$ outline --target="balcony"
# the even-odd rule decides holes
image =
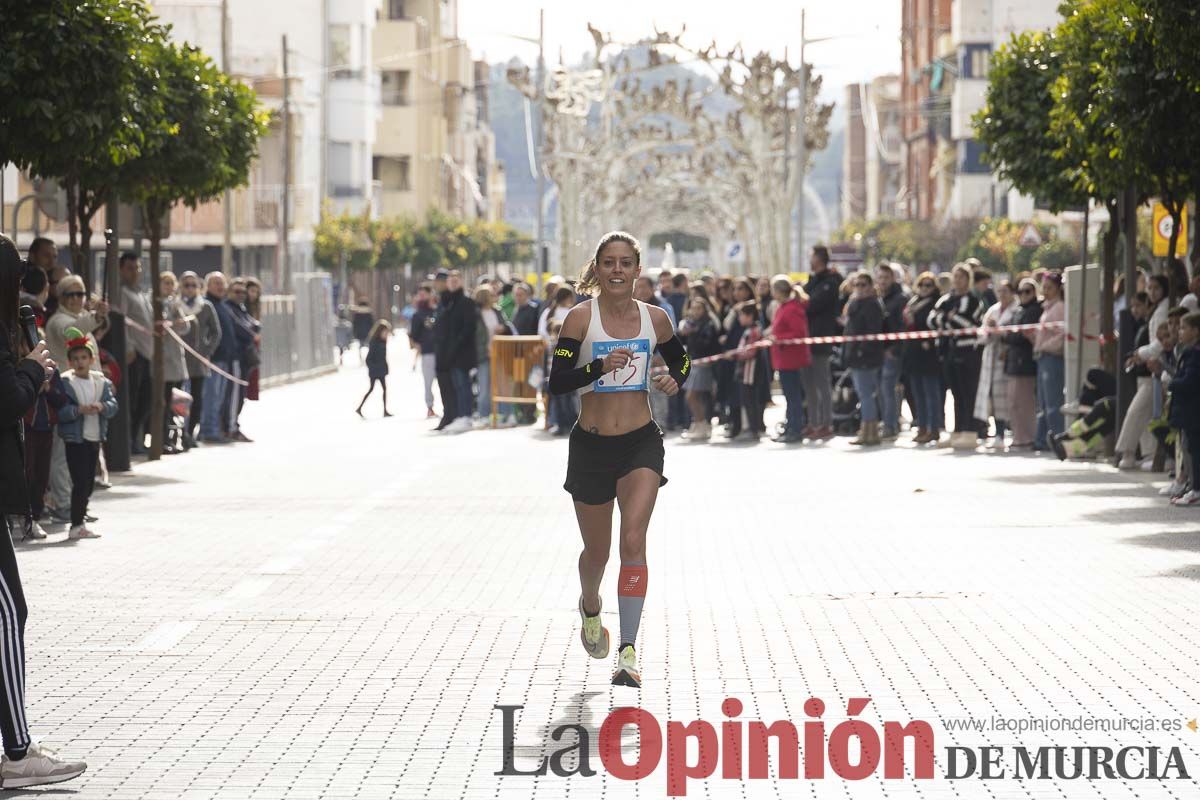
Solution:
[[[279,226],[284,194],[283,187],[279,185],[249,186],[232,192],[232,232],[236,238],[246,243],[274,242]],[[173,209],[171,217],[171,241],[178,244],[204,244],[223,235],[224,228],[222,202],[218,200],[192,209],[180,205]],[[292,185],[289,219],[292,230],[309,228],[314,224],[317,207],[317,194],[315,184]]]

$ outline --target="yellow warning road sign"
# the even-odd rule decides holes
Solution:
[[[1173,226],[1173,220],[1166,208],[1162,203],[1156,201],[1153,205],[1153,235],[1152,254],[1157,257],[1164,257],[1168,255],[1169,242]],[[1183,257],[1187,250],[1187,215],[1186,210],[1181,217],[1180,232],[1176,244],[1176,257]]]

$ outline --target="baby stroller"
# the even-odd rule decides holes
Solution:
[[[180,450],[184,450],[183,441],[184,433],[187,427],[193,400],[192,395],[178,388],[173,388],[170,407],[164,411],[170,415],[168,426],[166,445],[174,447]]]
[[[831,360],[832,384],[832,422],[835,433],[842,435],[850,435],[856,433],[861,425],[861,411],[858,397],[851,378],[850,370],[842,366],[841,348],[837,348]]]

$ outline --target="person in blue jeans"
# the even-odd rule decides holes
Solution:
[[[885,348],[880,374],[879,394],[882,429],[881,440],[895,440],[899,434],[900,399],[898,391],[902,362],[902,344],[890,343]],[[910,296],[900,281],[899,267],[883,261],[875,269],[875,280],[877,291],[885,312],[884,332],[894,333],[905,330],[904,312]]]
[[[913,442],[920,445],[938,441],[944,426],[944,397],[941,383],[942,377],[941,349],[936,339],[922,338],[904,343],[903,358],[904,372],[911,387],[916,407],[914,425],[917,429]],[[913,332],[930,331],[929,317],[939,298],[935,275],[925,271],[917,279],[915,293],[907,303],[904,312],[906,330]]]
[[[237,338],[230,309],[225,302],[227,283],[225,275],[218,270],[206,275],[206,298],[215,309],[221,332],[220,341],[211,359],[215,367],[223,372],[232,374],[238,358],[237,349]],[[213,374],[205,380],[203,390],[203,405],[200,426],[200,440],[209,443],[223,443],[228,441],[227,433],[221,429],[221,414],[228,401],[231,383],[227,377],[214,369]]]
[[[879,425],[879,409],[876,397],[879,387],[879,375],[883,360],[883,343],[879,341],[850,341],[845,343],[844,359],[850,370],[855,390],[859,398],[862,422],[858,435],[850,444],[870,446],[881,444]],[[844,333],[847,337],[878,334],[883,332],[885,314],[883,305],[876,293],[870,272],[862,271],[852,277],[853,296],[847,305]]]
[[[1037,391],[1038,413],[1035,441],[1035,450],[1049,450],[1048,438],[1049,434],[1063,434],[1065,425],[1062,410],[1065,388],[1065,363],[1064,359],[1065,331],[1063,325],[1065,319],[1061,273],[1053,272],[1045,274],[1042,282],[1043,310],[1040,322],[1049,324],[1035,332],[1034,351],[1037,364]]]

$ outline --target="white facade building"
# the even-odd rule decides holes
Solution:
[[[329,47],[327,58],[328,103],[326,113],[327,136],[326,195],[333,212],[346,211],[356,214],[378,212],[377,203],[372,203],[378,184],[372,180],[372,159],[376,126],[380,118],[381,77],[373,65],[373,33],[376,15],[376,3],[372,0],[327,0],[329,11]]]
[[[954,0],[951,15],[952,28],[951,32],[957,63],[956,76],[951,97],[951,135],[955,148],[955,174],[948,202],[943,210],[946,218],[959,219],[1000,215],[1026,220],[1032,213],[1033,201],[1010,190],[1007,184],[996,179],[981,158],[981,147],[973,136],[972,116],[984,106],[990,59],[995,50],[1004,45],[1015,32],[1049,29],[1058,23],[1057,4],[1048,0]]]
[[[319,222],[323,203],[333,212],[363,213],[372,211],[371,155],[379,109],[379,81],[371,59],[376,3],[371,0],[231,0],[227,3],[230,64],[221,66],[256,89],[262,106],[273,113],[270,130],[260,142],[258,160],[251,169],[249,186],[233,193],[232,239],[235,273],[259,275],[271,288],[284,289],[289,274],[312,270],[312,228]],[[217,269],[224,237],[223,210],[219,201],[194,211],[175,209],[171,237],[164,244],[181,268]],[[172,38],[196,45],[221,65],[221,0],[165,0],[154,5],[155,14],[172,26]],[[284,139],[283,35],[287,35],[291,140],[290,178],[285,192]],[[289,197],[288,265],[281,264],[281,220],[284,197]]]

